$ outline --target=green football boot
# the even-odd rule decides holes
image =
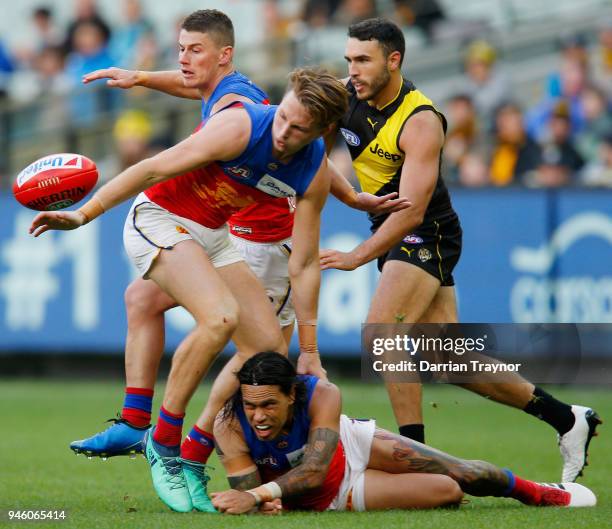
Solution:
[[[179,458],[183,471],[193,506],[198,511],[210,513],[218,513],[212,504],[207,491],[207,485],[210,479],[206,470],[207,466],[203,464],[181,458]]]
[[[145,446],[145,456],[151,468],[151,472],[153,485],[158,495],[163,502],[174,511],[181,512],[191,512],[193,507],[182,466],[178,456],[178,449],[172,450],[155,442],[153,439],[154,426],[146,432],[143,442]]]

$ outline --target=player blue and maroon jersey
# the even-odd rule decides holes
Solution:
[[[251,119],[251,135],[247,147],[242,154],[233,160],[217,162],[229,177],[238,182],[255,188],[271,196],[288,198],[303,195],[313,179],[319,168],[325,154],[324,142],[320,137],[305,146],[293,156],[289,162],[282,163],[273,157],[272,123],[278,106],[243,104]]]
[[[214,105],[222,98],[228,94],[235,94],[246,97],[255,103],[260,104],[269,104],[267,94],[245,76],[238,72],[233,72],[222,79],[216,87],[207,101],[202,98],[201,115],[202,121],[206,121],[210,116]]]
[[[293,225],[293,213],[289,203],[283,198],[278,200],[252,204],[234,213],[228,220],[231,233],[245,239],[262,243],[279,241],[290,237]],[[227,94],[235,94],[246,97],[255,103],[262,104],[270,104],[266,93],[240,72],[233,72],[222,79],[207,101],[202,100],[201,116],[204,123],[210,116],[213,108],[217,102]]]
[[[319,379],[310,375],[299,375],[298,379],[305,384],[307,393],[306,402],[300,407],[294,408],[290,432],[269,441],[263,441],[258,439],[247,419],[243,409],[239,407],[237,415],[249,450],[264,483],[275,479],[301,464],[308,439],[311,421],[308,414],[308,410],[314,390]],[[336,496],[344,476],[346,459],[342,443],[338,440],[338,446],[330,464],[329,469],[323,484],[317,489],[301,495],[297,498],[283,498],[283,507],[287,509],[315,510],[324,511]]]

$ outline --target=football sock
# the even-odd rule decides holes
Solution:
[[[527,505],[542,506],[552,505],[557,506],[567,505],[571,497],[570,493],[564,490],[538,483],[518,477],[508,470],[504,468],[504,472],[508,475],[509,481],[509,486],[504,495],[504,496],[513,498]]]
[[[200,463],[206,463],[211,454],[214,449],[215,444],[213,435],[201,429],[195,424],[192,429],[185,438],[181,446],[181,458]]]
[[[564,434],[572,428],[575,422],[575,417],[571,409],[571,406],[560,401],[538,387],[535,387],[531,400],[524,409],[524,411],[546,422],[555,428],[560,435]]]
[[[130,387],[125,387],[125,394],[124,403],[122,411],[121,417],[131,425],[138,427],[145,427],[149,425],[151,420],[151,412],[154,389]]]
[[[421,443],[425,443],[424,424],[407,424],[399,427],[399,432],[401,436],[407,437],[413,440]]]
[[[159,444],[169,447],[178,447],[181,441],[183,421],[185,414],[174,414],[168,411],[162,406],[160,409],[159,417],[153,434],[153,440]]]

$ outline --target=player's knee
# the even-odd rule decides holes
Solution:
[[[457,482],[449,476],[439,476],[442,478],[437,486],[436,495],[440,500],[442,506],[450,506],[459,504],[463,498],[463,491]]]
[[[161,299],[164,294],[159,288],[153,288],[144,281],[133,281],[127,288],[124,295],[125,302],[128,319],[134,319],[145,315],[156,314],[163,311],[161,307]]]
[[[240,311],[237,303],[227,300],[213,312],[208,312],[201,318],[196,317],[196,323],[199,330],[216,335],[223,336],[227,335],[228,340],[237,328],[240,314]]]

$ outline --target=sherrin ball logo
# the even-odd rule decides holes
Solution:
[[[30,164],[19,173],[13,185],[13,194],[20,203],[28,208],[40,211],[63,209],[76,203],[86,196],[97,183],[98,173],[95,163],[83,155],[70,153],[59,153],[43,157]]]

